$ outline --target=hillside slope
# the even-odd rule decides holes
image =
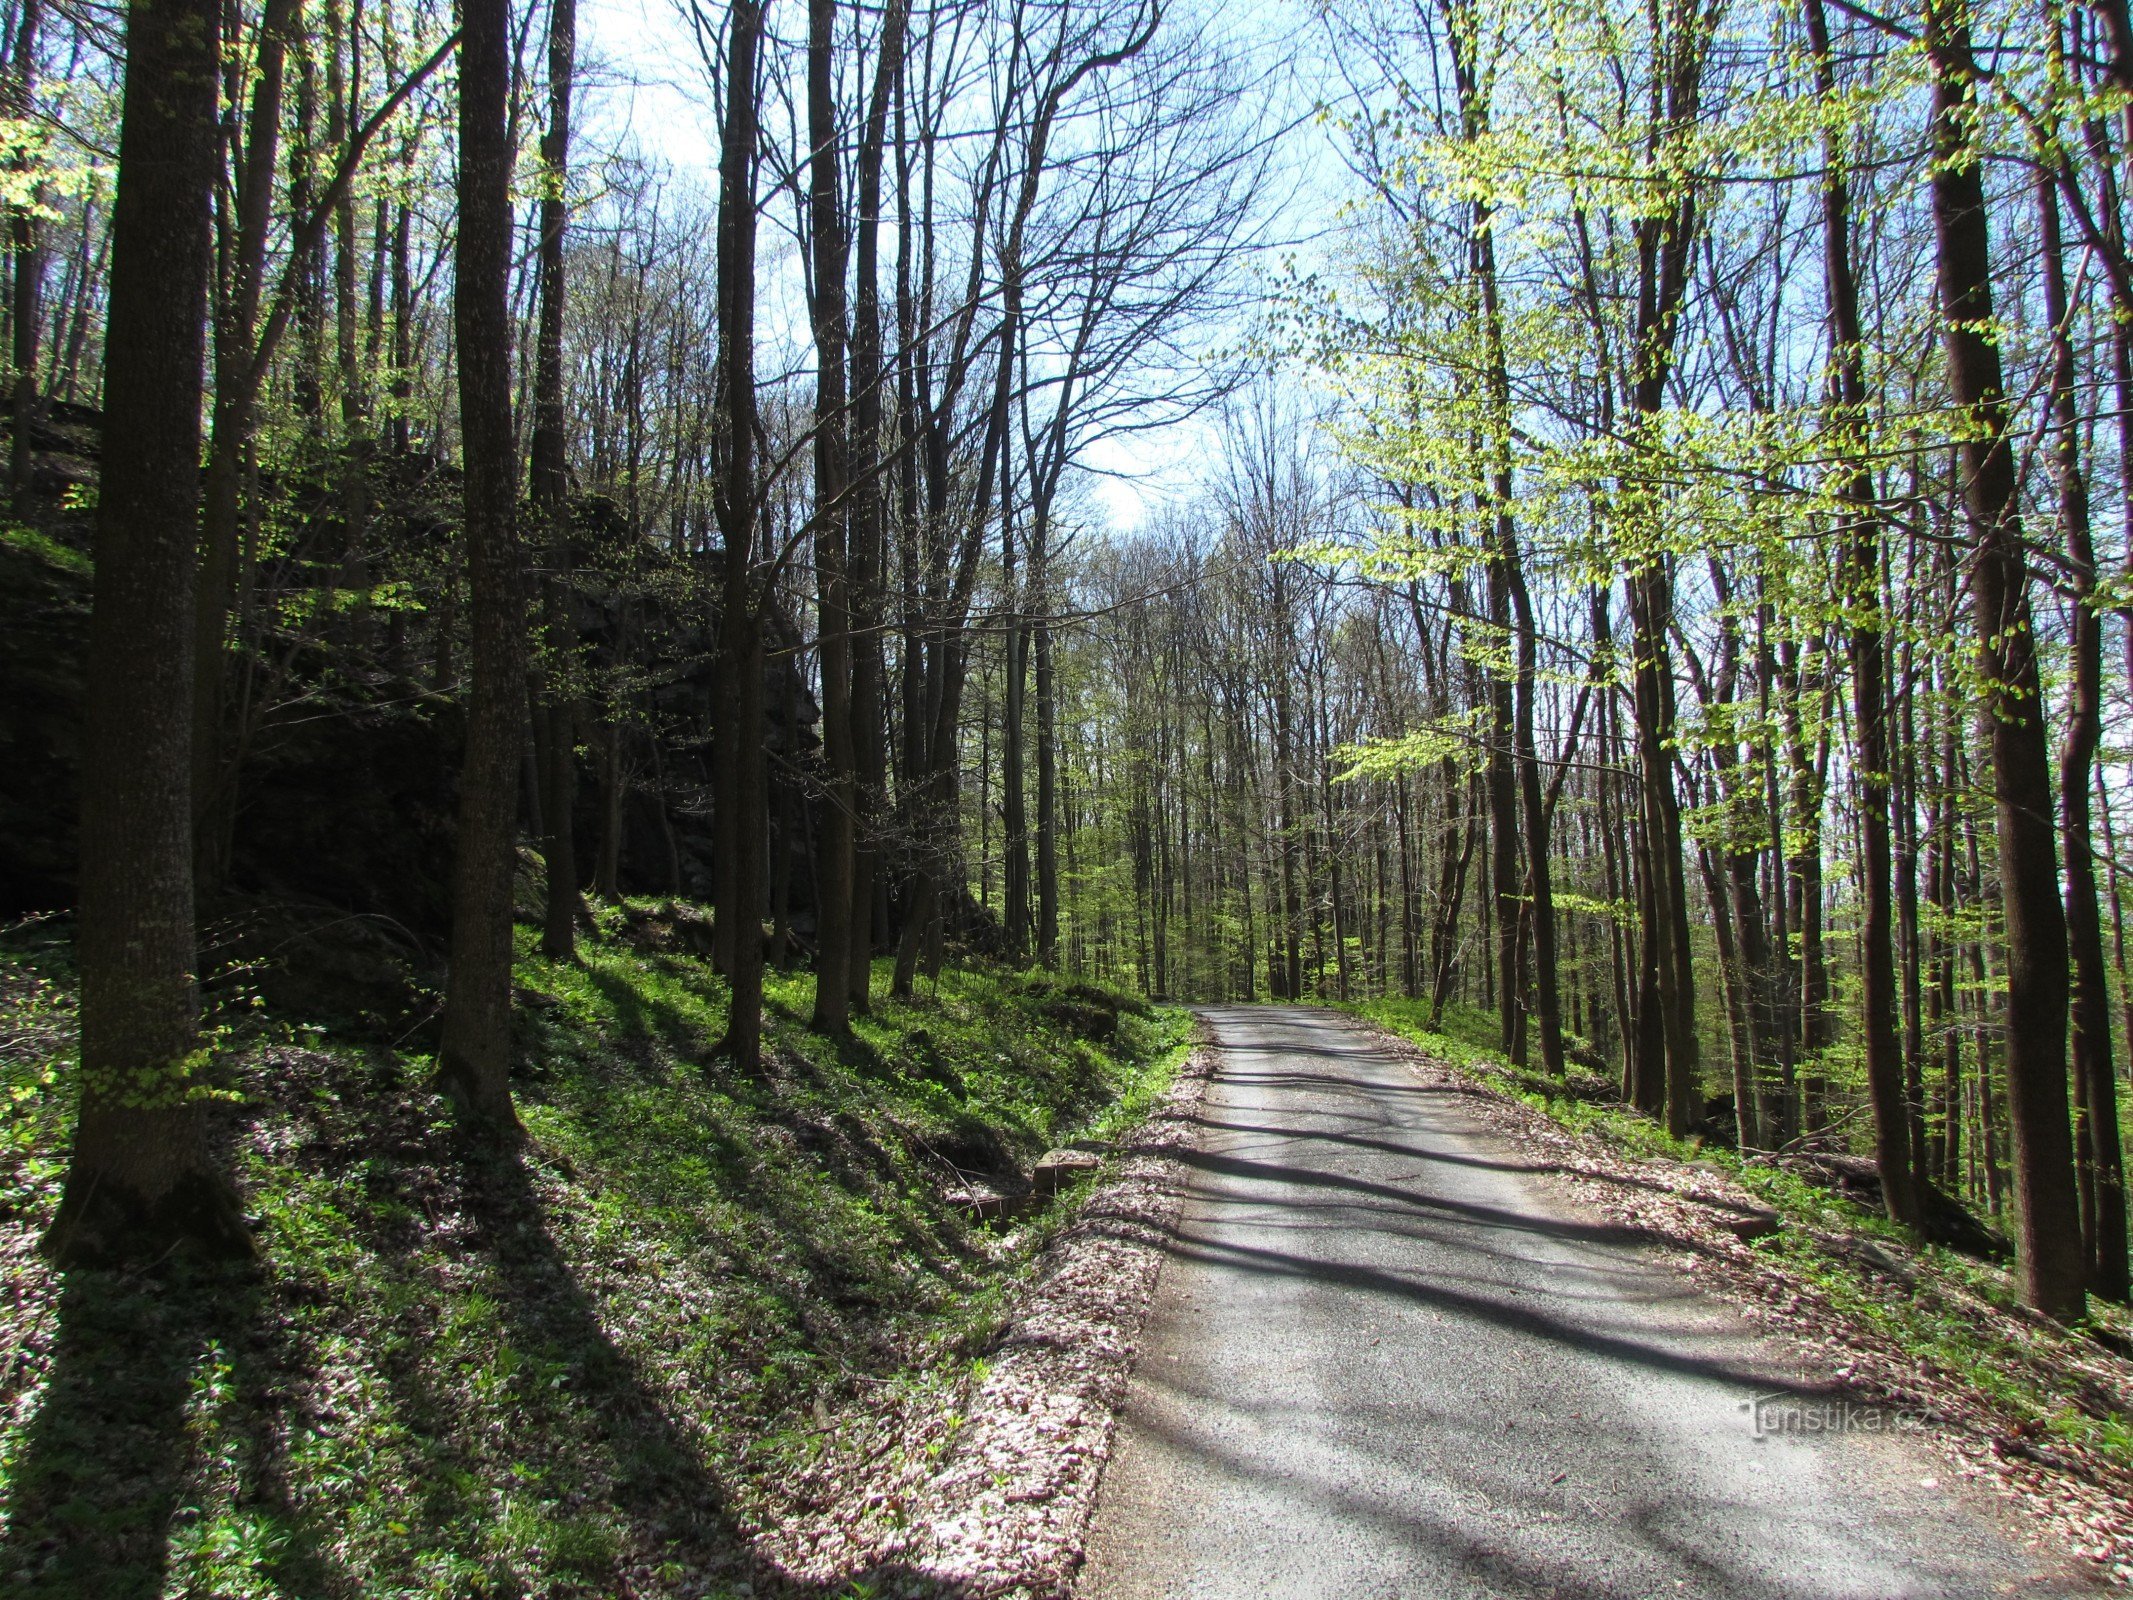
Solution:
[[[522,960],[518,1097],[530,1136],[522,1156],[498,1161],[460,1149],[420,1053],[355,1041],[254,1006],[240,987],[221,996],[222,1128],[263,1248],[255,1271],[51,1274],[33,1248],[57,1198],[71,1075],[71,970],[56,925],[14,930],[0,953],[0,1280],[1,1575],[13,1592],[52,1595],[699,1595],[749,1580],[751,1533],[810,1513],[787,1494],[829,1437],[929,1386],[953,1384],[988,1347],[1013,1284],[1076,1201],[1018,1196],[1033,1158],[1050,1145],[1121,1129],[1143,1113],[1184,1054],[1185,1015],[1038,977],[953,968],[913,1005],[885,1004],[841,1047],[804,1031],[808,978],[772,980],[772,1065],[750,1082],[707,1053],[724,1024],[722,986],[688,948],[692,910],[644,906],[608,914],[578,965]],[[1004,1192],[1009,1214],[978,1221],[971,1191]]]

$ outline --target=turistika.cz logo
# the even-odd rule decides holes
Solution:
[[[1749,1418],[1751,1434],[1757,1439],[1774,1436],[1815,1436],[1857,1433],[1877,1434],[1922,1431],[1931,1419],[1926,1411],[1843,1400],[1817,1399],[1775,1391],[1740,1403],[1739,1408]]]

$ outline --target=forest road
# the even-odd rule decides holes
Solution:
[[[2027,1548],[1998,1500],[1959,1479],[1928,1443],[1893,1432],[1806,1436],[1755,1422],[1805,1424],[1823,1402],[1740,1320],[1574,1197],[1567,1183],[1484,1122],[1459,1088],[1429,1085],[1345,1017],[1301,1008],[1206,1009],[1222,1057],[1199,1114],[1204,1125],[1095,1512],[1078,1593],[1089,1600],[1527,1596],[1584,1597],[1962,1597],[2101,1593],[2087,1572]]]

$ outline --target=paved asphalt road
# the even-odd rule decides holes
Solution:
[[[1571,1597],[1738,1596],[1761,1600],[2093,1594],[2084,1575],[2025,1548],[1985,1491],[1951,1482],[1945,1457],[1897,1435],[1756,1436],[1746,1403],[1799,1382],[1740,1322],[1611,1227],[1463,1105],[1461,1091],[1429,1086],[1340,1017],[1302,1009],[1226,1008],[1206,1012],[1225,1054],[1205,1100],[1191,1180],[1093,1522],[1080,1594],[1092,1600],[1530,1596]]]

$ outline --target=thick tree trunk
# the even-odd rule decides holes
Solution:
[[[190,811],[191,660],[204,328],[209,277],[222,6],[211,0],[134,3],[129,9],[118,187],[115,202],[104,401],[106,430],[97,522],[83,750],[78,958],[81,981],[81,1100],[66,1187],[45,1248],[73,1265],[156,1259],[181,1243],[219,1254],[246,1254],[251,1246],[230,1185],[210,1162],[201,1126]]]
[[[817,358],[815,406],[813,540],[819,603],[817,639],[821,686],[824,792],[816,864],[818,935],[817,982],[811,1024],[817,1031],[840,1034],[849,1028],[851,950],[855,920],[855,797],[852,710],[852,629],[847,590],[847,255],[841,189],[842,159],[835,91],[836,0],[810,0],[807,60],[813,327]]]
[[[37,374],[41,329],[44,259],[38,209],[43,186],[34,184],[27,203],[14,207],[11,222],[12,269],[12,379],[10,480],[13,508],[18,519],[28,515],[32,483],[31,431],[37,419],[39,394]],[[42,0],[21,0],[9,83],[10,115],[28,120],[34,107]]]
[[[576,920],[581,907],[573,828],[577,784],[574,705],[577,635],[565,578],[572,562],[563,386],[563,336],[566,301],[565,240],[575,46],[575,0],[552,0],[548,38],[549,118],[542,144],[543,188],[540,211],[539,292],[533,426],[529,449],[531,498],[542,526],[547,558],[540,586],[546,658],[536,676],[535,713],[545,725],[540,764],[545,880],[542,951],[555,960],[574,958]]]
[[[2055,1317],[2074,1318],[2084,1309],[2086,1271],[2081,1247],[2067,1103],[2068,936],[2059,891],[2051,769],[2028,592],[2028,576],[1998,345],[1989,332],[1994,316],[1987,214],[1979,158],[1971,142],[1976,78],[1966,0],[1927,0],[1926,47],[1934,94],[1932,195],[1949,388],[1967,423],[1961,447],[1964,495],[1971,536],[1970,589],[1991,728],[2000,876],[2007,956],[2007,1075],[2019,1217],[2021,1291],[2028,1304]]]
[[[756,418],[754,359],[756,246],[757,60],[765,20],[759,0],[734,0],[728,27],[726,115],[722,131],[717,276],[719,319],[719,434],[714,506],[725,547],[720,646],[722,693],[720,786],[717,798],[724,855],[718,921],[732,988],[727,1033],[721,1047],[743,1075],[760,1071],[764,949],[760,926],[765,890],[763,611],[771,601],[758,591],[754,543],[760,511],[754,454]]]
[[[852,1008],[864,1014],[870,1007],[876,907],[885,883],[880,833],[886,810],[888,775],[884,696],[886,669],[882,631],[887,612],[882,578],[885,562],[884,419],[879,254],[882,173],[889,107],[902,82],[903,46],[908,8],[904,0],[892,0],[883,19],[874,84],[859,162],[855,270],[855,314],[851,352],[853,396],[852,465],[856,494],[852,518],[849,595],[853,638],[851,654],[855,848],[847,984]]]
[[[511,69],[511,16],[505,0],[463,0],[460,56],[459,197],[454,304],[464,470],[464,511],[472,676],[459,804],[450,959],[437,1075],[472,1127],[489,1137],[515,1137],[519,1127],[509,1092],[514,844],[527,663],[512,415],[511,321],[507,297],[512,247],[509,190],[513,159],[506,115]]]
[[[2046,309],[2051,333],[2052,453],[2071,584],[2069,701],[2058,770],[2066,853],[2065,906],[2073,969],[2071,1008],[2077,1168],[2089,1289],[2110,1300],[2125,1301],[2128,1291],[2127,1215],[2112,1045],[2111,1005],[2095,874],[2089,793],[2102,726],[2102,623],[2096,596],[2099,571],[2093,544],[2087,487],[2082,468],[2077,393],[2078,373],[2063,260],[2058,198],[2049,174],[2039,174],[2037,188]]]
[[[1670,1134],[1684,1138],[1700,1115],[1700,1073],[1693,976],[1689,965],[1688,914],[1679,802],[1674,785],[1672,745],[1675,709],[1667,639],[1672,608],[1671,583],[1660,557],[1629,583],[1638,657],[1633,676],[1637,707],[1639,768],[1647,884],[1643,908],[1646,990],[1639,1016],[1651,1018],[1643,1033],[1650,1046],[1663,1046],[1664,1064],[1659,1086],[1646,1082],[1645,1097],[1662,1085],[1664,1117]]]

